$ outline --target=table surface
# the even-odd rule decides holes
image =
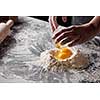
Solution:
[[[90,56],[90,63],[88,67],[82,70],[69,69],[65,72],[55,72],[49,71],[45,72],[43,71],[41,66],[37,65],[36,62],[37,60],[39,63],[39,56],[43,51],[48,50],[52,48],[54,48],[51,37],[52,33],[50,32],[50,28],[48,23],[34,18],[26,17],[19,17],[19,23],[12,28],[11,36],[7,37],[7,38],[0,46],[0,82],[50,82],[48,83],[54,82],[52,83],[59,82],[100,82],[100,40],[99,36],[96,36],[95,38],[88,42],[79,46],[77,46],[81,51]]]

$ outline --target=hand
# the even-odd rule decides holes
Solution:
[[[63,43],[68,43],[68,46],[74,46],[85,42],[89,40],[95,36],[96,34],[94,31],[93,27],[88,23],[89,24],[80,25],[76,25],[68,27],[56,32],[53,36],[53,40],[54,38],[56,43],[60,42],[62,43],[65,42]]]

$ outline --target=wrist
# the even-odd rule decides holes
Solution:
[[[93,23],[89,22],[88,25],[89,28],[91,33],[95,35],[97,35],[99,31],[95,25]]]
[[[96,28],[93,23],[89,23],[91,22],[81,25],[85,28],[86,32],[87,33],[91,35],[89,36],[94,36],[98,34],[96,33],[98,33]]]

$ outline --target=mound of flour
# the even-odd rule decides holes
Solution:
[[[89,62],[89,60],[87,56],[87,55],[84,54],[79,51],[77,53],[72,59],[69,59],[65,61],[59,61],[54,58],[52,52],[55,50],[47,50],[43,52],[42,51],[40,58],[40,62],[43,68],[47,70],[51,70],[55,71],[62,70],[67,70],[69,68],[78,69],[82,69],[88,66]]]

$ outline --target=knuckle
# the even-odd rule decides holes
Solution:
[[[75,27],[76,29],[76,25],[72,25],[73,30]]]
[[[60,33],[63,33],[64,30],[61,30]]]
[[[76,25],[72,25],[72,30],[74,31],[76,29]]]
[[[63,33],[62,37],[67,37],[67,34],[65,33]]]
[[[66,29],[63,29],[59,32],[62,33],[66,31]]]

